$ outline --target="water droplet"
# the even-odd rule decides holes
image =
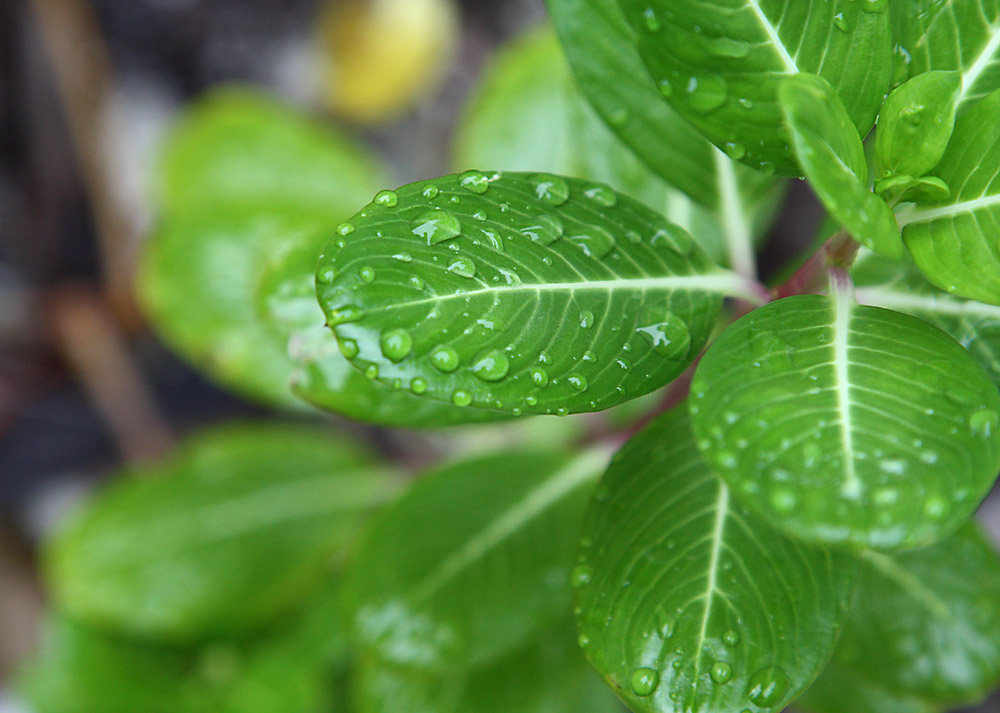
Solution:
[[[791,512],[795,507],[797,503],[797,498],[793,492],[785,488],[780,488],[773,491],[770,500],[772,508],[778,512],[784,513]]]
[[[674,617],[663,613],[657,615],[658,623],[658,629],[660,637],[664,639],[668,639],[672,637],[676,626],[676,621]]]
[[[773,666],[762,669],[752,676],[748,684],[747,694],[751,701],[757,705],[764,708],[773,707],[782,701],[790,686],[790,681],[786,673],[779,668]]]
[[[548,386],[549,378],[547,372],[543,369],[539,368],[535,368],[530,371],[530,377],[532,382],[535,386],[542,387]]]
[[[410,389],[413,394],[420,395],[426,393],[428,386],[428,382],[424,379],[420,377],[415,377],[410,384]]]
[[[589,386],[588,380],[584,376],[577,374],[572,374],[567,377],[567,381],[577,392],[583,392],[587,390]]]
[[[618,196],[616,192],[608,186],[601,184],[594,184],[584,189],[584,195],[591,200],[603,207],[614,207],[618,201]]]
[[[405,358],[411,351],[413,344],[412,337],[409,332],[401,328],[386,330],[381,334],[380,341],[381,350],[384,356],[394,362],[398,362]]]
[[[431,200],[435,198],[439,195],[439,190],[437,186],[433,184],[428,184],[422,189],[421,195],[426,199]]]
[[[588,310],[580,311],[579,318],[579,323],[581,328],[586,329],[592,328],[595,318],[593,312]]]
[[[469,406],[472,402],[472,396],[469,392],[462,390],[456,390],[452,395],[452,402],[457,406],[464,407]]]
[[[633,692],[638,696],[644,697],[652,695],[655,691],[659,684],[659,675],[654,669],[642,667],[634,670],[631,677],[630,681]]]
[[[927,498],[924,504],[924,512],[930,517],[936,519],[940,519],[947,513],[948,507],[947,501],[943,498],[935,496]]]
[[[336,271],[332,268],[327,268],[320,271],[319,272],[316,278],[316,282],[321,285],[325,285],[332,284],[336,276]]]
[[[478,194],[483,194],[489,189],[489,179],[483,173],[474,170],[470,170],[462,173],[459,177],[459,182],[460,186],[473,193]]]
[[[378,377],[379,371],[378,366],[374,364],[369,364],[363,372],[366,378],[370,380],[374,380]]]
[[[520,232],[534,242],[544,245],[549,245],[562,237],[564,232],[564,227],[561,221],[554,216],[546,214],[542,214],[536,217],[536,222],[521,229]]]
[[[731,647],[735,646],[739,643],[740,639],[740,634],[734,630],[730,630],[725,632],[723,636],[723,641],[726,645]]]
[[[350,360],[356,358],[360,352],[359,347],[355,340],[349,339],[343,339],[338,342],[340,353],[346,358]]]
[[[589,645],[590,641],[589,637],[585,634],[580,634],[578,638],[578,644],[581,648],[585,648]]]
[[[706,114],[722,106],[728,98],[728,85],[721,76],[709,75],[701,78],[692,77],[687,88],[688,103],[695,112]]]
[[[461,277],[470,279],[476,276],[476,268],[475,264],[470,258],[464,257],[458,257],[448,265],[448,271]]]
[[[532,185],[537,199],[545,203],[554,207],[564,204],[569,199],[569,189],[565,180],[560,177],[549,174],[536,174],[530,178],[529,182]]]
[[[673,87],[668,79],[664,78],[658,82],[658,87],[660,94],[665,98],[670,98],[673,94]]]
[[[908,467],[908,462],[904,459],[893,458],[891,459],[883,459],[879,464],[879,469],[888,474],[895,475],[904,475]]]
[[[768,175],[774,175],[776,171],[775,163],[768,161],[762,161],[759,165],[759,170]]]
[[[525,403],[529,406],[533,406],[537,405],[538,401],[537,397],[533,396],[534,395],[530,395],[525,398]]]
[[[355,227],[352,223],[348,222],[344,222],[338,227],[336,232],[341,236],[346,236],[351,234],[355,231]]]
[[[459,364],[459,357],[457,351],[452,347],[445,345],[439,345],[433,349],[430,355],[431,364],[438,370],[446,373],[450,373],[456,370]]]
[[[695,246],[695,241],[688,232],[679,226],[670,224],[665,228],[661,228],[654,233],[650,240],[650,244],[656,247],[663,246],[683,256],[688,256],[693,250]]]
[[[482,380],[491,382],[500,381],[506,376],[509,370],[509,361],[506,355],[499,349],[489,349],[481,352],[475,356],[469,368],[475,376]]]
[[[409,284],[414,288],[418,290],[422,290],[424,286],[423,280],[419,276],[413,275],[408,279]]]
[[[461,233],[461,225],[457,217],[448,211],[440,210],[432,210],[424,213],[411,223],[411,232],[415,235],[426,240],[428,245],[434,245],[458,237]]]
[[[582,357],[582,361],[589,363],[593,363],[597,361],[597,357],[595,353],[590,350],[586,350]]]
[[[733,160],[738,160],[744,157],[746,153],[745,147],[743,144],[734,142],[726,142],[723,147],[726,154]]]
[[[359,270],[359,276],[364,282],[369,283],[373,282],[375,278],[375,271],[370,267],[365,266]]]
[[[393,255],[392,257],[397,260],[406,263],[412,262],[412,254],[404,252],[402,253],[398,253]]]
[[[904,46],[898,44],[894,47],[891,74],[891,80],[892,86],[897,86],[903,83],[909,79],[911,73],[912,55]]]
[[[388,190],[382,190],[375,195],[373,202],[379,205],[390,208],[395,207],[398,203],[398,196],[394,191]]]
[[[653,8],[648,8],[642,12],[642,21],[647,30],[654,33],[659,31],[663,27]]]
[[[353,305],[345,305],[334,309],[330,311],[328,322],[330,326],[335,326],[346,323],[358,321],[364,317],[365,311],[360,307]]]
[[[570,576],[570,580],[571,584],[574,588],[579,589],[589,584],[593,576],[593,571],[592,567],[586,564],[579,564],[572,569]]]
[[[850,24],[848,20],[844,16],[843,12],[837,12],[833,17],[833,22],[835,27],[839,30],[843,32],[848,32],[850,29]]]
[[[691,334],[685,322],[667,309],[659,313],[653,308],[648,308],[642,311],[641,319],[645,326],[636,327],[636,332],[640,333],[653,348],[656,353],[668,359],[676,361],[683,360],[688,356],[691,346]]]
[[[717,57],[724,58],[745,58],[749,53],[751,45],[747,42],[726,37],[718,37],[716,38],[704,38],[703,41],[709,53]]]
[[[613,236],[607,231],[595,225],[591,225],[586,229],[589,232],[573,235],[566,239],[580,248],[587,257],[601,259],[608,255],[616,246],[616,242]]]
[[[725,662],[715,662],[711,668],[710,673],[712,680],[719,685],[724,685],[733,677],[733,670],[730,664]]]
[[[973,436],[990,437],[997,433],[1000,426],[1000,417],[995,410],[985,408],[977,410],[973,413],[969,420],[969,425]]]

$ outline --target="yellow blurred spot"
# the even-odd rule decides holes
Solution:
[[[453,0],[327,0],[320,16],[320,38],[324,95],[333,110],[356,122],[374,123],[390,119],[409,108],[440,80],[452,56],[457,37],[458,17]]]

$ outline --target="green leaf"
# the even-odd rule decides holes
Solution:
[[[289,390],[288,381],[294,365],[286,353],[285,341],[277,338],[262,324],[252,302],[267,256],[289,244],[315,242],[317,237],[329,235],[324,222],[283,215],[209,213],[189,214],[164,221],[147,243],[137,281],[140,301],[160,336],[182,356],[221,384],[268,404],[289,407],[302,407]]]
[[[756,210],[776,200],[780,192],[774,179],[729,160],[665,102],[649,76],[636,49],[636,36],[615,0],[547,0],[549,12],[581,90],[599,116],[637,156],[664,180],[702,205],[726,215],[738,209],[750,217],[743,222],[768,223],[764,215],[753,216]],[[738,146],[723,147],[735,157],[739,155]]]
[[[970,107],[975,101],[1000,88],[1000,4],[993,0],[890,0],[894,39],[896,43],[897,82],[933,70],[955,70],[962,73],[962,88],[959,98],[959,113]]]
[[[932,324],[948,334],[966,348],[972,356],[986,371],[995,385],[1000,389],[1000,307],[954,297],[932,286],[914,266],[905,267],[886,261],[871,254],[860,257],[852,274],[858,287],[857,298],[861,303],[907,313]]]
[[[691,412],[701,451],[747,505],[790,534],[810,540],[888,550],[930,544],[951,533],[971,515],[1000,472],[1000,394],[984,372],[961,346],[941,331],[918,319],[884,309],[856,305],[848,294],[832,297],[814,295],[793,297],[774,302],[739,320],[722,334],[702,360],[693,382]]]
[[[502,171],[539,171],[604,182],[622,193],[638,199],[688,230],[718,264],[736,262],[749,273],[753,268],[753,250],[769,229],[782,193],[783,184],[732,162],[675,115],[673,122],[683,124],[684,135],[671,138],[686,141],[680,151],[694,143],[702,145],[697,159],[706,161],[713,182],[711,199],[701,206],[673,188],[639,161],[603,123],[581,96],[558,43],[550,29],[544,25],[524,35],[498,53],[469,104],[459,125],[454,164],[458,171],[473,166],[489,166]],[[578,0],[552,4],[554,10],[565,5],[581,6],[579,11],[557,10],[555,17],[565,16],[579,30],[581,22],[601,22],[602,15]],[[598,0],[618,16],[618,26],[628,29],[613,0]],[[635,64],[644,72],[632,46],[622,42],[618,49],[632,53]],[[677,160],[670,160],[667,178],[679,174]],[[654,139],[662,144],[666,134],[659,129]],[[673,111],[654,98],[657,110]],[[656,93],[648,79],[648,91]],[[601,31],[601,26],[587,28]]]
[[[934,172],[951,188],[951,197],[941,203],[918,203],[898,211],[897,218],[903,229],[903,238],[917,265],[934,284],[954,294],[990,304],[1000,304],[1000,160],[1000,123],[996,119],[1000,114],[1000,89],[981,100],[959,117],[949,146]]]
[[[624,709],[586,663],[576,644],[571,622],[566,621],[544,632],[540,637],[490,665],[465,675],[451,674],[436,676],[401,670],[370,660],[363,663],[356,672],[355,701],[358,713],[526,713],[624,713]]]
[[[876,179],[899,174],[921,177],[934,168],[943,156],[954,128],[959,95],[962,88],[962,74],[952,71],[934,71],[919,75],[897,88],[888,96],[881,110],[875,144],[876,158]]]
[[[835,658],[827,666],[819,678],[794,704],[794,709],[811,713],[939,713],[947,707],[917,698],[900,694],[886,688],[880,681],[841,666]]]
[[[890,26],[886,0],[838,3],[827,0],[752,0],[744,3],[692,0],[618,0],[635,32],[639,54],[666,100],[718,147],[733,147],[732,154],[741,154],[741,161],[769,173],[796,175],[798,171],[789,148],[778,100],[778,89],[785,76],[802,72],[818,74],[828,80],[845,104],[850,119],[861,134],[866,134],[873,124],[889,82],[891,55]]]
[[[824,205],[856,239],[877,252],[896,259],[905,255],[899,229],[888,205],[868,189],[868,169],[862,142],[842,102],[827,81],[817,75],[800,74],[784,79],[779,92],[781,106],[799,163]]]
[[[677,377],[696,357],[711,331],[725,292],[743,290],[744,280],[713,265],[687,233],[642,205],[602,185],[545,174],[485,174],[474,171],[401,188],[382,203],[377,199],[342,229],[346,236],[332,241],[321,258],[317,278],[320,303],[344,350],[358,369],[385,384],[404,386],[428,399],[508,413],[572,413],[601,410],[649,392]]]
[[[831,666],[804,699],[804,708],[821,712],[883,713],[886,709],[876,695],[906,703],[902,710],[934,710],[975,703],[992,690],[1000,679],[1000,559],[973,523],[931,548],[888,555],[871,553],[865,556],[865,564],[855,600]],[[838,705],[846,699],[851,706]]]
[[[256,90],[228,87],[206,94],[187,110],[165,142],[160,162],[159,193],[162,212],[168,216],[238,209],[251,212],[318,218],[334,226],[376,191],[381,178],[373,158],[349,138],[324,125],[301,116]]]
[[[832,653],[839,628],[846,614],[858,568],[854,557],[788,539],[741,505],[699,456],[684,408],[666,413],[619,451],[599,486],[584,525],[580,565],[573,571],[578,590],[578,622],[584,651],[593,665],[634,711],[717,713],[781,709],[814,679]]]
[[[314,430],[262,424],[218,428],[189,440],[176,456],[142,474],[148,477],[119,480],[84,507],[49,543],[45,567],[52,596],[60,610],[85,622],[139,636],[186,643],[227,636],[243,636],[298,604],[327,574],[332,558],[343,552],[367,512],[394,494],[398,486],[383,470],[376,470],[368,456],[349,442]]]
[[[288,344],[287,352],[294,365],[290,378],[291,390],[313,406],[363,421],[396,427],[433,428],[474,421],[493,421],[504,418],[503,414],[479,410],[471,411],[457,406],[419,398],[407,391],[393,389],[367,378],[353,367],[340,351],[335,337],[325,325],[325,317],[316,300],[315,279],[316,262],[327,236],[310,236],[288,246],[276,255],[263,273],[255,296],[258,320],[270,327],[274,339]]]
[[[460,462],[421,479],[399,502],[381,513],[368,532],[356,556],[344,595],[356,638],[364,650],[390,664],[437,671],[472,670],[511,652],[570,609],[569,576],[580,522],[594,483],[609,454],[595,449],[572,458],[553,452],[509,452]]]

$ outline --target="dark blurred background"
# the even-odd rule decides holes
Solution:
[[[2,684],[32,645],[41,604],[32,552],[42,533],[74,497],[125,462],[147,458],[163,451],[177,434],[222,418],[259,413],[258,408],[214,387],[172,355],[152,336],[133,303],[131,284],[137,249],[152,223],[149,177],[159,141],[185,103],[213,85],[233,81],[251,82],[308,111],[321,114],[361,135],[391,168],[396,184],[446,172],[449,138],[464,99],[493,50],[512,35],[544,18],[543,0],[454,0],[458,24],[439,40],[454,45],[441,53],[446,63],[427,91],[401,100],[397,111],[364,111],[339,104],[323,77],[329,18],[339,0],[0,0],[0,713],[15,711]],[[774,270],[794,235],[807,239],[819,216],[813,200],[797,186],[762,260],[765,271]],[[987,523],[997,523],[995,501],[987,504]],[[980,710],[1000,710],[995,701]]]

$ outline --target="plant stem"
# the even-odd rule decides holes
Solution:
[[[775,299],[798,295],[821,292],[827,285],[831,268],[841,268],[848,272],[857,255],[860,245],[845,231],[841,231],[831,238],[784,283],[773,290],[773,295]]]

